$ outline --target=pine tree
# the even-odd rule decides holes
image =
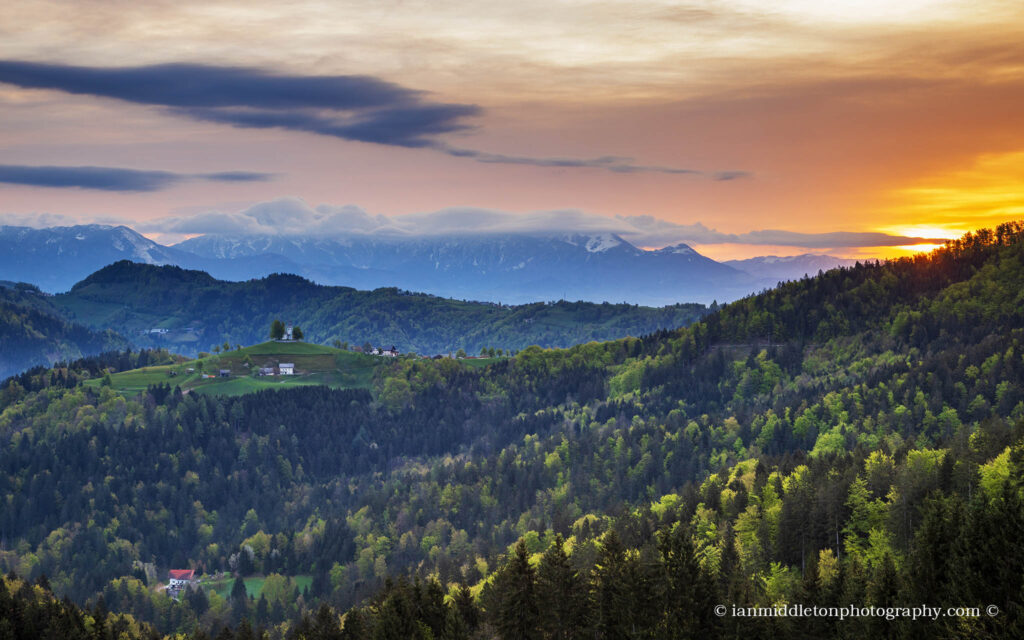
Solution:
[[[950,591],[956,587],[953,578],[956,540],[959,536],[963,515],[963,509],[959,498],[954,495],[949,497],[936,496],[925,501],[921,509],[921,520],[917,530],[908,568],[912,577],[908,586],[914,602],[927,602],[933,605],[953,605],[959,600]]]
[[[593,595],[597,628],[601,637],[609,640],[629,637],[629,630],[630,595],[627,589],[627,566],[626,551],[615,531],[611,529],[604,537],[601,550],[593,576]]]
[[[234,600],[247,599],[248,595],[244,580],[239,576],[234,581],[231,592],[231,599]]]
[[[536,577],[535,572],[529,561],[529,555],[524,541],[520,540],[516,546],[513,556],[503,569],[498,593],[499,607],[495,622],[502,640],[533,640],[540,637],[539,628],[539,614],[536,593]]]
[[[345,615],[344,622],[339,638],[342,640],[363,640],[367,635],[367,630],[364,616],[359,609],[352,609]]]
[[[385,588],[383,601],[378,609],[372,637],[376,640],[404,640],[420,637],[420,629],[418,624],[418,617],[410,593],[411,589],[405,579],[401,579],[395,583],[387,582]]]
[[[587,620],[586,603],[586,583],[572,566],[564,549],[564,539],[558,534],[540,561],[537,572],[537,587],[538,601],[544,605],[540,612],[540,625],[545,638],[564,640],[582,637],[585,632]]]
[[[679,526],[676,531],[663,533],[659,542],[664,574],[665,589],[664,616],[660,638],[691,638],[711,635],[716,623],[711,617],[717,599],[713,582],[701,567],[696,557],[690,533],[684,528]]]
[[[312,630],[307,640],[340,640],[343,638],[342,631],[337,617],[332,609],[324,603],[318,609],[315,617],[311,624]]]
[[[480,613],[471,593],[469,587],[465,584],[461,584],[455,595],[454,600],[455,605],[454,610],[463,627],[469,636],[475,633],[479,626],[480,622]]]

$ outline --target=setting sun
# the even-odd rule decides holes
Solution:
[[[948,171],[924,178],[915,184],[894,191],[892,195],[897,202],[889,211],[891,216],[928,221],[919,223],[914,222],[879,227],[880,231],[923,237],[952,239],[980,226],[993,226],[1011,219],[1024,217],[1024,151],[1011,153],[985,154],[977,157],[970,167]]]
[[[892,226],[880,227],[878,231],[905,236],[938,239],[953,239],[961,236],[966,230],[956,229],[935,225],[900,225],[898,226]],[[919,244],[913,246],[942,246],[940,245],[931,245]]]
[[[893,247],[893,249],[906,253],[911,254],[926,253],[942,247],[942,244],[936,244],[920,243],[922,244],[908,245],[904,245]]]

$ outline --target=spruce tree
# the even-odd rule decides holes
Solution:
[[[535,572],[529,561],[529,555],[524,541],[520,540],[517,544],[513,555],[502,571],[501,583],[498,595],[499,605],[496,622],[500,637],[504,640],[533,640],[540,637],[539,628],[539,615],[536,591],[536,577]]]
[[[665,590],[664,617],[662,623],[661,638],[691,638],[711,635],[716,625],[711,616],[715,604],[718,600],[713,582],[702,568],[697,559],[690,534],[684,527],[678,527],[675,531],[662,534],[659,543],[664,573]]]
[[[480,620],[480,612],[467,585],[462,584],[459,588],[455,595],[455,609],[470,635],[476,631],[479,626]]]
[[[365,618],[359,609],[352,609],[345,615],[344,622],[339,638],[342,640],[361,640],[367,636],[367,630]]]
[[[247,599],[248,595],[247,590],[243,579],[239,576],[234,581],[231,592],[231,600]]]
[[[312,623],[312,631],[308,640],[341,640],[343,636],[339,621],[333,610],[324,603],[318,609],[315,617]]]
[[[629,634],[629,625],[627,617],[630,610],[630,595],[627,589],[626,551],[618,536],[614,530],[610,530],[605,536],[593,577],[593,595],[597,629],[602,638],[610,639],[627,638]]]
[[[586,583],[572,566],[564,549],[564,539],[558,534],[540,561],[537,572],[537,586],[538,602],[543,603],[540,613],[540,625],[545,638],[564,640],[582,637],[585,632],[587,620],[586,609]]]

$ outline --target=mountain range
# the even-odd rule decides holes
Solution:
[[[202,270],[219,279],[240,281],[280,273],[293,273],[320,284],[369,289],[391,286],[445,297],[517,304],[556,299],[620,302],[657,306],[686,302],[726,301],[822,270],[853,262],[829,256],[764,257],[720,263],[700,254],[684,243],[655,250],[642,250],[613,233],[533,235],[460,235],[405,237],[368,235],[352,235],[339,237],[203,235],[172,246],[161,245],[124,226],[84,225],[41,229],[0,226],[0,279],[32,283],[49,292],[66,291],[91,273],[120,259]]]

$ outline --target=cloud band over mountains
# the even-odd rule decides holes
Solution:
[[[723,233],[699,223],[683,225],[647,216],[603,216],[575,210],[544,211],[520,214],[481,208],[449,208],[431,212],[392,216],[374,215],[355,205],[338,206],[324,205],[312,207],[300,199],[290,197],[256,204],[241,212],[208,212],[160,219],[142,223],[126,223],[144,233],[170,234],[179,236],[208,234],[342,237],[353,235],[375,235],[410,238],[441,235],[614,233],[639,247],[660,247],[681,243],[700,245],[719,244],[774,245],[816,249],[894,246],[944,242],[944,240],[869,232],[851,232],[805,233],[781,230],[759,230],[738,234]]]
[[[257,182],[270,180],[274,174],[241,171],[189,174],[161,171],[149,171],[109,167],[87,166],[46,166],[0,165],[0,183],[53,188],[75,188],[119,192],[149,192],[164,189],[186,181],[201,180],[220,182]]]
[[[902,246],[926,243],[944,243],[946,239],[903,236],[876,232],[851,232],[843,231],[819,233],[806,233],[771,229],[757,230],[739,234],[724,233],[707,227],[700,222],[684,225],[647,216],[618,216],[615,218],[636,229],[637,235],[651,240],[664,237],[679,238],[683,242],[695,244],[737,244],[770,246],[775,245],[808,248],[838,248]]]
[[[327,136],[353,141],[409,148],[424,148],[476,162],[568,168],[594,168],[619,173],[656,173],[701,176],[716,180],[730,180],[750,176],[749,172],[733,170],[711,171],[634,163],[630,158],[607,156],[592,158],[552,158],[511,155],[454,147],[436,138],[440,135],[472,129],[465,119],[481,115],[483,110],[475,104],[432,102],[424,93],[370,76],[354,75],[306,76],[276,74],[253,68],[191,64],[165,64],[131,67],[90,67],[0,59],[0,82],[31,89],[46,89],[162,107],[171,115],[243,128],[275,128]]]

